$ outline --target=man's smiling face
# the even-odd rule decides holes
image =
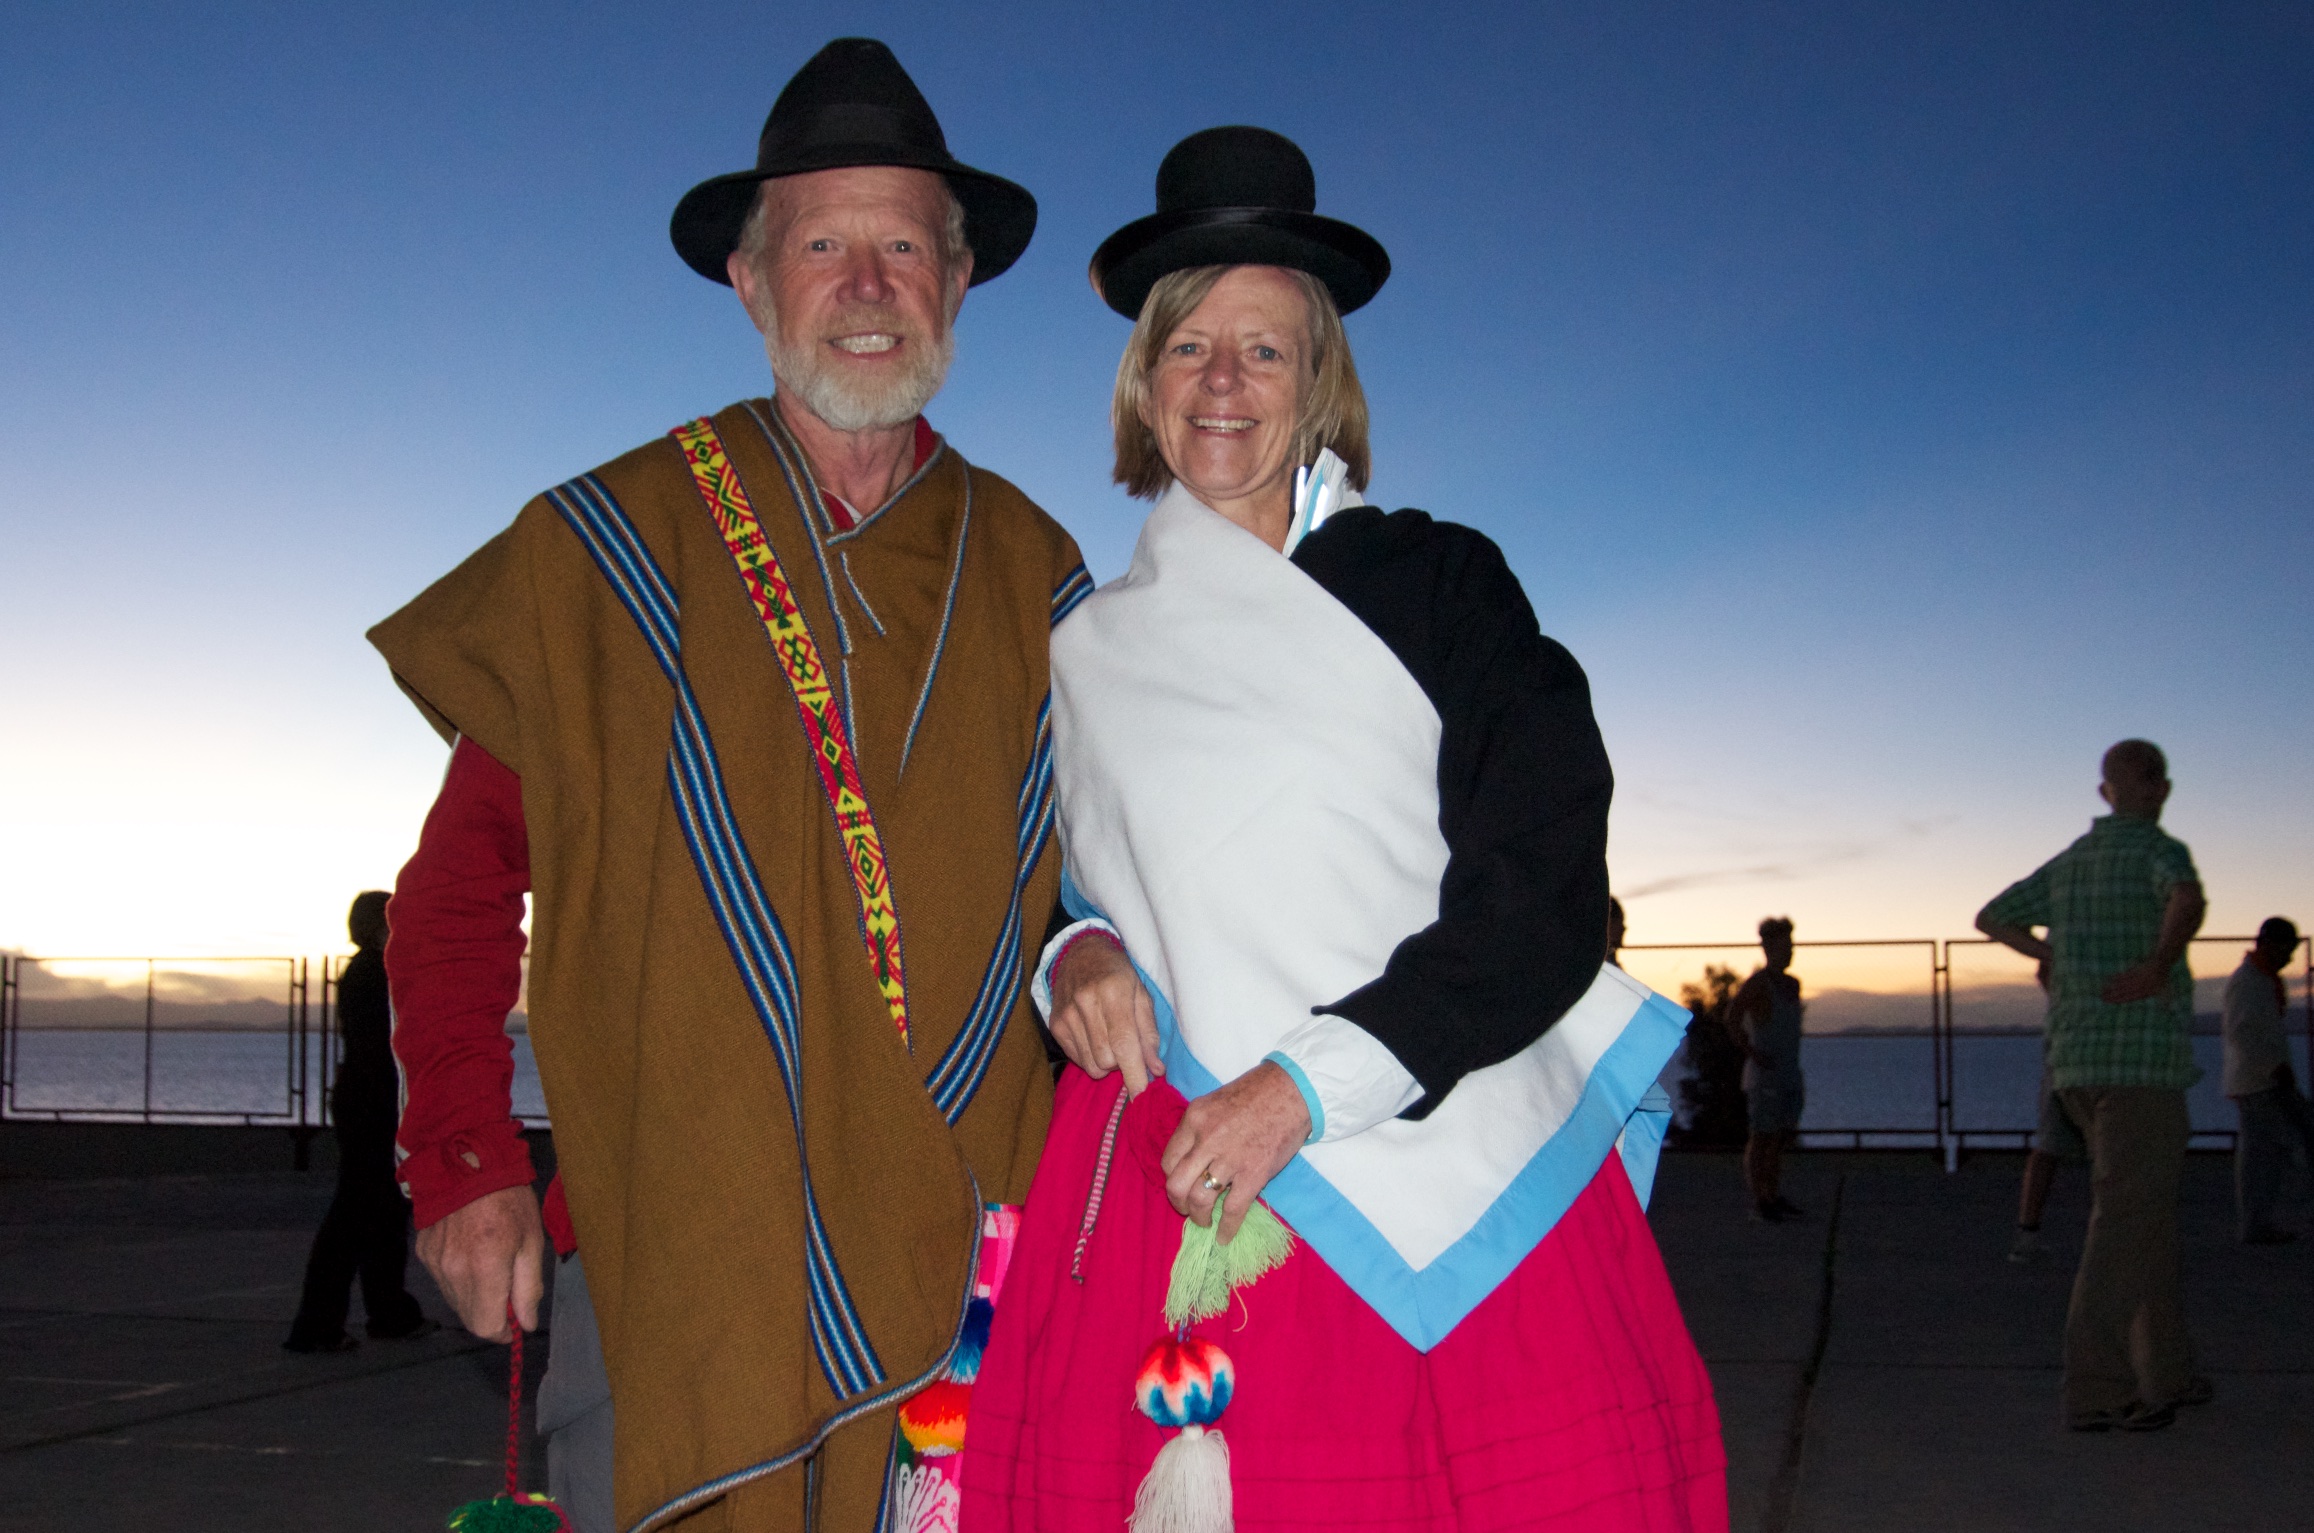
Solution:
[[[891,428],[912,421],[943,383],[953,352],[953,319],[970,279],[971,257],[967,248],[949,252],[952,197],[942,179],[927,171],[893,167],[854,167],[789,176],[767,184],[759,251],[744,246],[731,257],[730,274],[764,338],[779,389],[837,431]]]

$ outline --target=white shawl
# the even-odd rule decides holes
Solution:
[[[1151,512],[1128,573],[1092,594],[1052,635],[1054,743],[1069,897],[1080,915],[1097,911],[1117,928],[1157,1001],[1169,1080],[1192,1098],[1251,1069],[1312,1011],[1378,976],[1398,942],[1435,921],[1448,850],[1437,826],[1438,717],[1418,684],[1375,633],[1291,563],[1176,485]],[[1686,1014],[1612,966],[1608,966],[1570,1012],[1520,1055],[1465,1077],[1425,1120],[1393,1119],[1337,1141],[1306,1146],[1263,1196],[1360,1295],[1417,1348],[1433,1347],[1533,1249],[1618,1144],[1644,1199],[1668,1111],[1654,1080],[1679,1041]]]

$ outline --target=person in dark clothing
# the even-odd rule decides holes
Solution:
[[[1804,1007],[1799,979],[1788,972],[1793,955],[1793,924],[1787,916],[1762,919],[1757,930],[1766,962],[1737,989],[1726,1018],[1746,1056],[1743,1078],[1749,1128],[1744,1158],[1745,1180],[1754,1202],[1754,1219],[1775,1224],[1805,1217],[1803,1211],[1780,1193],[1780,1176],[1784,1152],[1795,1142],[1806,1099],[1802,1051]]]
[[[368,1335],[374,1339],[408,1339],[439,1329],[404,1287],[410,1208],[395,1179],[394,1136],[399,1108],[398,1076],[391,1051],[391,1016],[383,955],[388,933],[385,890],[358,894],[349,911],[349,933],[358,950],[338,981],[338,1013],[344,1052],[334,1091],[332,1119],[339,1153],[338,1185],[309,1255],[300,1307],[285,1348],[299,1352],[343,1352],[359,1345],[345,1330],[352,1284],[359,1272]]]

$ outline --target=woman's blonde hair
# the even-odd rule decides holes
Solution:
[[[1210,266],[1175,271],[1159,279],[1147,298],[1120,361],[1111,411],[1116,454],[1114,480],[1138,498],[1155,498],[1171,486],[1174,476],[1161,457],[1156,436],[1140,414],[1150,394],[1149,382],[1171,333],[1201,304],[1230,266]],[[1368,410],[1338,311],[1325,285],[1309,273],[1288,270],[1306,298],[1312,380],[1303,395],[1290,451],[1296,465],[1312,463],[1320,451],[1330,448],[1346,463],[1350,487],[1363,491],[1369,479]]]

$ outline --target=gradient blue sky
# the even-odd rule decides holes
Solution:
[[[1155,162],[1185,132],[1240,120],[1293,134],[1317,164],[1321,205],[1383,239],[1398,275],[1350,330],[1375,411],[1376,498],[1476,524],[1504,544],[1548,630],[1586,663],[1620,779],[1611,855],[1639,940],[1722,939],[1787,910],[1810,937],[1961,934],[1978,903],[2086,825],[2102,746],[2141,733],[2170,748],[2179,786],[2169,822],[2197,851],[2221,928],[2283,909],[2314,925],[2314,516],[2314,14],[2301,5],[1821,4],[1164,7],[879,5],[17,5],[0,55],[0,944],[42,951],[311,950],[331,942],[352,889],[390,882],[437,782],[443,755],[360,635],[504,523],[531,493],[769,382],[757,341],[728,292],[691,276],[667,246],[666,215],[694,180],[745,164],[778,85],[831,35],[885,36],[936,105],[959,155],[1031,186],[1044,214],[1028,256],[966,305],[957,368],[932,417],[971,458],[1010,476],[1077,533],[1097,576],[1122,570],[1142,511],[1107,485],[1106,397],[1125,327],[1090,294],[1083,266],[1102,235],[1149,208]]]

